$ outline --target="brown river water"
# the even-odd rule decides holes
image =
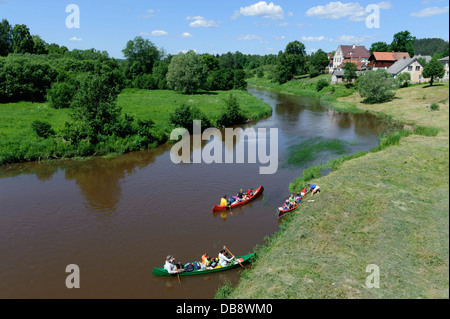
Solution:
[[[271,235],[279,229],[276,210],[287,196],[289,183],[302,174],[303,169],[339,156],[325,153],[303,167],[286,167],[287,147],[313,137],[337,138],[350,142],[349,153],[370,149],[377,145],[379,136],[388,126],[370,114],[343,114],[322,106],[317,100],[251,88],[249,92],[273,106],[273,116],[247,126],[255,128],[279,128],[279,170],[273,175],[259,175],[260,164],[173,164],[170,158],[171,145],[165,145],[147,151],[135,152],[109,159],[101,158],[86,160],[62,160],[44,163],[27,163],[0,167],[0,298],[162,298],[166,299],[191,298],[213,298],[217,289],[226,280],[237,283],[241,268],[205,276],[181,277],[181,285],[175,277],[153,277],[152,267],[162,267],[166,256],[171,253],[179,261],[186,262],[200,259],[201,254],[216,255],[225,244],[235,256],[250,253],[256,245],[263,245],[265,236]],[[212,207],[218,203],[223,194],[234,195],[241,188],[257,187],[264,185],[264,194],[249,204],[227,213],[213,214]],[[68,289],[65,284],[68,275],[65,271],[68,264],[77,264],[80,270],[80,289]]]

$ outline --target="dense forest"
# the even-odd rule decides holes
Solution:
[[[438,58],[441,58],[449,56],[449,42],[444,40],[440,38],[425,38],[423,39],[418,39],[415,41],[413,46],[415,51],[416,55],[428,55],[433,56],[437,55]]]

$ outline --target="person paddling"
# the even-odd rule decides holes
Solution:
[[[175,263],[175,259],[172,255],[168,255],[165,262],[164,269],[166,269],[169,274],[178,274],[184,272],[184,269],[180,268],[179,270]]]
[[[223,249],[219,252],[218,256],[219,260],[219,264],[223,267],[225,267],[234,260],[232,259],[234,258],[228,258],[226,255],[226,251],[227,250]]]

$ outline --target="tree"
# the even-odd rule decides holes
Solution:
[[[234,82],[233,80],[234,85],[234,89],[241,90],[246,90],[247,86],[247,82],[245,80],[245,71],[241,69],[234,71]]]
[[[61,56],[65,54],[65,52],[68,52],[68,48],[64,46],[61,46],[61,48],[58,44],[54,43],[50,43],[52,44],[47,44],[46,48],[48,52],[49,55],[56,56]]]
[[[167,83],[169,88],[183,94],[192,94],[202,87],[205,81],[207,73],[207,67],[202,57],[198,55],[192,50],[191,50],[186,53],[180,53],[172,59],[167,72]]]
[[[126,47],[122,51],[124,55],[127,59],[127,72],[128,78],[132,78],[137,75],[147,74],[152,73],[152,69],[155,62],[163,56],[163,52],[158,49],[155,44],[148,40],[140,36],[138,36],[132,40],[128,41]]]
[[[404,72],[397,75],[398,76],[394,79],[398,82],[398,86],[401,87],[408,87],[411,80],[411,74],[408,72]]]
[[[391,50],[395,52],[408,52],[411,58],[415,55],[414,46],[415,40],[416,42],[416,37],[413,37],[410,32],[406,30],[406,31],[399,32],[394,35],[393,40],[390,46],[390,50]]]
[[[395,96],[395,92],[393,90],[397,88],[397,84],[391,74],[390,74],[384,69],[377,69],[376,71],[370,70],[365,72],[359,77],[358,82],[358,91],[361,97],[365,98],[363,102],[371,104],[380,103],[391,100]]]
[[[0,24],[0,56],[6,56],[10,53],[12,52],[12,47],[13,43],[12,38],[12,28],[8,21],[6,19],[2,19],[1,23]]]
[[[219,69],[220,61],[219,59],[209,54],[204,54],[202,56],[206,65],[208,69],[208,71],[215,71]]]
[[[26,101],[32,101],[41,102],[45,101],[46,92],[55,80],[57,73],[50,65],[47,61],[33,56],[27,57],[10,55],[4,59],[5,61],[2,67],[0,67],[0,100],[7,102]]]
[[[319,72],[321,72],[326,68],[330,61],[329,61],[327,53],[320,49],[311,55],[310,62],[310,64],[314,66]]]
[[[389,45],[385,42],[376,42],[372,44],[369,50],[370,54],[371,54],[374,52],[389,52],[390,50]]]
[[[73,121],[71,124],[66,122],[65,133],[65,138],[75,143],[85,140],[92,144],[97,144],[103,136],[109,136],[115,134],[119,124],[119,117],[122,109],[115,104],[117,96],[115,90],[108,85],[105,77],[87,73],[81,76],[79,86],[72,100],[71,107],[73,111],[70,115]]]
[[[258,67],[257,76],[259,78],[263,78],[264,76],[264,70],[261,66],[259,69]]]
[[[437,54],[442,55],[441,57],[448,56],[449,42],[443,39],[439,38],[425,38],[423,39],[418,39],[414,42],[413,46],[416,54],[419,55],[426,55],[433,56]],[[447,54],[444,53],[447,52]]]
[[[245,123],[245,119],[244,115],[243,115],[236,97],[234,95],[230,94],[225,100],[226,106],[224,111],[218,120],[218,126],[222,126],[227,127],[235,125],[237,125]]]
[[[431,78],[430,81],[430,86],[432,86],[434,81],[434,78],[441,78],[445,75],[445,70],[443,64],[436,58],[432,58],[430,62],[424,67],[423,73],[423,77],[426,78]]]
[[[346,62],[343,67],[344,71],[344,73],[343,77],[346,81],[351,82],[355,79],[357,78],[357,76],[356,72],[357,68],[356,64],[350,62]]]
[[[33,53],[36,54],[48,54],[47,43],[38,35],[32,35],[33,43]]]
[[[12,30],[13,50],[14,53],[28,53],[32,54],[33,52],[34,46],[34,42],[29,30],[27,26],[23,24],[20,25],[16,24]]]
[[[286,47],[285,52],[279,52],[278,57],[278,61],[275,72],[274,80],[280,84],[285,83],[291,79],[296,75],[303,74],[306,68],[305,49],[304,44],[298,41],[294,41],[289,43]]]
[[[153,67],[152,77],[158,89],[163,90],[168,88],[167,85],[167,81],[166,77],[168,70],[168,68],[169,64],[164,61],[156,61]]]
[[[300,56],[304,56],[306,55],[305,46],[304,44],[298,41],[295,41],[288,43],[285,49],[285,53],[289,55],[290,54]]]

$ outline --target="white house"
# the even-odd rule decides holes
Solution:
[[[445,82],[449,82],[449,58],[448,56],[439,60],[444,66],[445,72],[444,76],[442,80]]]

